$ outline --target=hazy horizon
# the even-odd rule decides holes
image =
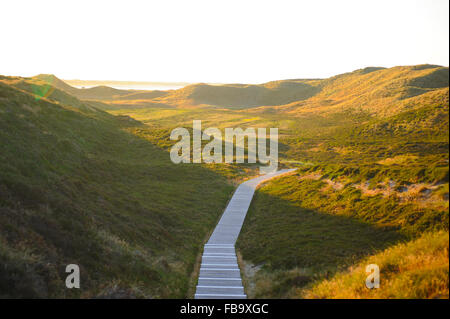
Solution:
[[[274,79],[264,82],[253,83],[235,82],[231,82],[227,83],[223,82],[208,82],[204,81],[192,82],[168,81],[157,81],[135,80],[97,79],[67,79],[59,77],[57,74],[51,74],[53,75],[74,87],[79,87],[83,86],[86,88],[98,85],[106,85],[109,83],[116,86],[128,86],[126,85],[135,86],[177,86],[181,87],[192,84],[203,83],[211,85],[241,84],[252,84],[256,85],[274,81],[303,80],[318,80],[336,76],[342,74],[356,71],[361,69],[374,67],[377,68],[390,68],[392,67],[376,66],[366,66],[361,68],[347,71],[337,74],[333,74],[328,77],[316,78],[299,77],[286,79]],[[413,66],[413,65],[395,65],[394,67],[402,67]],[[420,63],[415,65],[425,65],[429,63]],[[435,65],[445,67],[449,67],[449,65]],[[10,74],[10,76],[17,76],[19,75]],[[29,76],[37,76],[38,74]]]
[[[391,67],[401,65],[434,64],[448,66],[449,54],[449,2],[445,0],[358,1],[354,0],[304,2],[284,0],[275,2],[271,1],[166,1],[162,2],[116,1],[34,1],[20,0],[3,4],[0,25],[4,31],[2,40],[3,48],[15,48],[0,51],[0,73],[7,75],[31,76],[42,73],[51,73],[63,79],[76,79],[109,81],[211,83],[243,83],[254,84],[277,80],[303,78],[324,78],[370,66]]]

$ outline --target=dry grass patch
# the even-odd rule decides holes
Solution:
[[[372,298],[378,299],[391,298],[449,298],[449,233],[442,231],[434,233],[428,233],[413,241],[396,245],[368,258],[346,271],[340,273],[328,280],[324,280],[304,291],[299,290],[297,296],[307,298],[367,299]],[[365,280],[367,276],[365,269],[368,264],[377,264],[380,268],[380,289],[369,289],[365,287]]]

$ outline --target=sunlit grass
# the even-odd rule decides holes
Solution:
[[[313,298],[364,299],[374,298],[378,299],[393,298],[413,298],[417,299],[430,298],[449,298],[449,236],[448,232],[426,233],[416,240],[403,244],[396,245],[368,258],[353,266],[349,270],[341,272],[332,278],[322,281],[303,291],[299,289],[297,297]],[[368,264],[377,264],[380,269],[380,289],[368,289],[365,285],[365,280],[368,275],[365,271]]]
[[[118,91],[103,87],[91,90],[76,90],[49,74],[34,78],[0,77],[0,258],[7,272],[0,273],[0,292],[9,291],[8,297],[183,297],[187,295],[194,265],[206,235],[213,227],[236,183],[257,174],[257,165],[218,164],[210,165],[174,165],[169,161],[170,131],[177,127],[192,128],[192,120],[202,120],[202,127],[279,127],[280,166],[297,167],[299,172],[262,187],[255,197],[238,243],[244,262],[258,266],[246,281],[249,297],[259,297],[380,298],[421,298],[448,297],[448,68],[423,65],[387,69],[369,68],[322,80],[275,81],[261,85],[192,86],[169,92]],[[79,262],[85,275],[83,292],[67,292],[60,287],[65,263]],[[380,262],[383,288],[369,292],[363,287],[362,268],[366,262]],[[34,97],[36,92],[44,93],[38,101]]]

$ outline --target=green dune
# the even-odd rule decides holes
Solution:
[[[448,297],[448,290],[442,289],[449,276],[441,257],[447,247],[441,239],[448,238],[449,68],[432,65],[418,65],[387,68],[370,67],[324,79],[295,79],[270,82],[258,85],[236,84],[193,84],[177,90],[163,91],[118,90],[107,87],[76,89],[52,75],[40,75],[32,78],[0,77],[0,266],[0,297],[192,297],[193,278],[202,244],[217,221],[236,183],[257,173],[256,165],[173,165],[167,152],[173,143],[168,137],[175,127],[192,127],[192,120],[201,120],[204,127],[279,127],[279,167],[298,167],[296,174],[265,184],[256,194],[238,242],[248,296],[297,298],[374,297]],[[379,260],[386,272],[387,293],[360,293],[365,289],[360,270],[366,260]],[[65,265],[78,262],[82,272],[80,292],[64,289]],[[419,261],[415,270],[403,268],[405,253]],[[410,294],[402,294],[404,285],[412,280],[418,283]],[[429,254],[419,256],[420,247],[427,247]],[[437,276],[424,276],[428,268]],[[349,283],[348,290],[341,286],[342,281]],[[338,286],[343,294],[332,292]]]

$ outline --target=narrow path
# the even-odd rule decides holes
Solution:
[[[239,234],[256,188],[259,184],[272,178],[296,170],[294,169],[284,169],[279,171],[261,176],[247,181],[239,185],[231,199],[209,240],[204,247],[198,282],[195,295],[195,299],[243,299],[247,298],[243,287],[235,249],[235,243]]]

